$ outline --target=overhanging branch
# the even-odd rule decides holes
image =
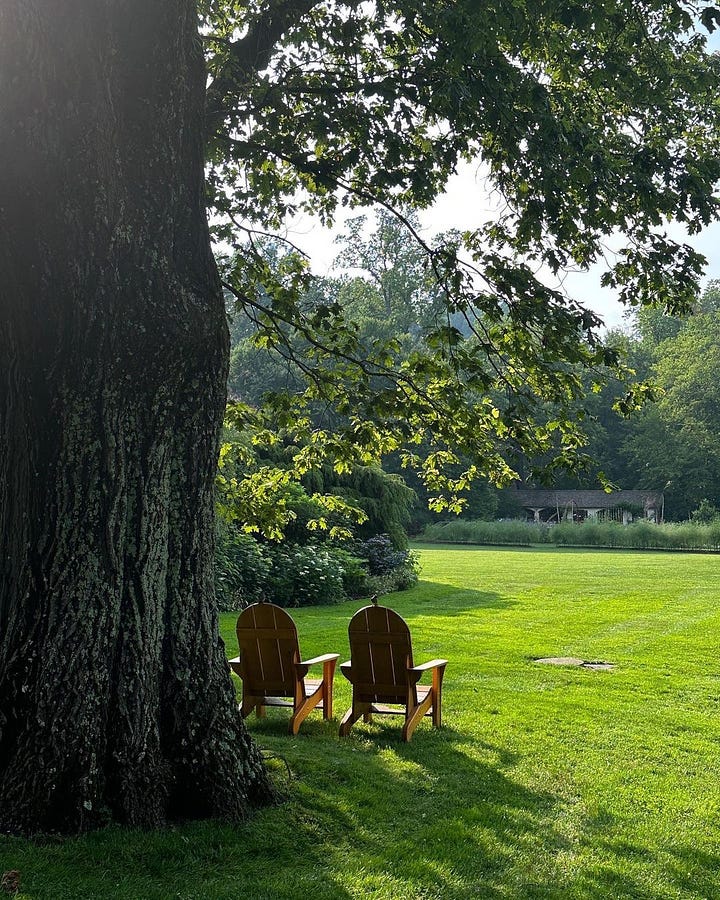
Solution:
[[[218,125],[227,106],[228,97],[246,82],[250,77],[268,67],[274,49],[283,35],[318,4],[321,0],[279,0],[269,5],[264,15],[252,24],[242,38],[229,44],[224,62],[208,89],[206,104],[206,133],[210,134]]]

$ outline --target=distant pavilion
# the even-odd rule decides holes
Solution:
[[[514,492],[514,496],[525,510],[532,513],[535,522],[574,522],[597,519],[618,521],[625,525],[634,520],[641,519],[657,523],[661,522],[664,516],[664,495],[659,491],[622,490],[609,493],[599,490],[559,490],[519,489]]]

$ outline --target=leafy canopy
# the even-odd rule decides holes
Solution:
[[[692,234],[718,215],[714,186],[720,176],[718,60],[707,52],[703,29],[714,29],[720,14],[712,4],[654,0],[526,0],[479,4],[474,0],[344,2],[207,0],[200,5],[210,76],[207,109],[209,191],[217,238],[236,250],[221,267],[226,288],[254,322],[258,342],[294,357],[307,379],[302,389],[275,393],[266,408],[235,413],[297,445],[299,467],[315,465],[330,453],[340,468],[397,449],[407,463],[421,463],[429,485],[451,492],[478,474],[504,484],[517,475],[512,462],[520,453],[547,460],[547,468],[573,466],[581,459],[583,371],[618,367],[618,353],[600,338],[598,317],[542,278],[601,261],[609,234],[624,242],[603,277],[628,304],[656,304],[672,314],[686,311],[696,295],[703,258],[666,234],[668,221],[681,221]],[[256,245],[257,232],[278,232],[296,211],[312,212],[331,223],[339,207],[374,204],[394,210],[422,250],[444,312],[417,350],[405,354],[394,339],[363,339],[336,298],[311,297],[307,260],[293,252],[272,266]],[[496,220],[432,246],[413,228],[408,210],[430,206],[461,160],[478,160],[505,207]],[[322,403],[335,407],[345,416],[342,426],[323,429],[307,410]],[[463,458],[474,461],[449,483],[442,472]],[[420,461],[414,449],[422,444],[435,448]]]

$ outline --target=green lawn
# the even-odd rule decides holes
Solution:
[[[155,835],[114,829],[72,841],[38,844],[0,838],[0,870],[20,869],[25,898],[124,898],[135,900],[175,898],[424,898],[720,898],[720,558],[709,556],[558,550],[495,550],[442,547],[422,549],[423,580],[417,589],[386,599],[411,625],[417,663],[439,655],[449,659],[444,688],[444,729],[435,732],[426,720],[407,746],[400,743],[398,718],[357,725],[348,740],[337,739],[337,722],[348,704],[349,691],[339,673],[336,680],[336,722],[326,723],[313,713],[297,738],[287,738],[285,711],[271,710],[266,721],[249,720],[259,745],[285,758],[293,774],[289,781],[282,760],[269,760],[288,801],[255,817],[247,826],[189,825]],[[347,658],[347,622],[360,603],[295,611],[304,656],[335,650]],[[613,672],[543,666],[533,661],[542,656],[573,656],[615,663]],[[221,620],[230,655],[234,655],[233,614]]]

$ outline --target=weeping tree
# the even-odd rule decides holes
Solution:
[[[513,453],[532,452],[555,464],[572,464],[580,454],[578,369],[617,363],[593,314],[535,275],[597,262],[610,232],[626,240],[605,276],[623,298],[680,312],[692,302],[703,259],[662,231],[673,218],[696,230],[716,216],[718,64],[706,51],[703,29],[712,29],[720,15],[711,4],[655,0],[478,4],[475,0],[370,2],[183,0],[68,0],[61,4],[1,0],[0,16],[0,828],[80,831],[112,820],[149,827],[181,817],[239,817],[273,797],[262,763],[237,714],[215,618],[212,582],[213,484],[225,396],[228,344],[223,289],[254,322],[259,340],[296,360],[308,383],[292,397],[269,397],[268,416],[297,443],[299,471],[333,458],[338,469],[392,449],[412,465],[419,443],[436,448],[421,461],[428,485],[451,491],[478,473],[500,482],[514,478]],[[277,231],[301,207],[330,222],[339,204],[371,204],[394,209],[424,251],[448,313],[426,336],[424,350],[399,359],[393,340],[363,343],[337,303],[305,302],[308,269],[301,259],[277,272],[253,249],[253,233]],[[403,210],[429,205],[462,159],[479,159],[506,207],[494,222],[438,245],[425,242]],[[338,407],[343,425],[325,431],[305,411],[322,402]],[[239,249],[218,271],[211,254],[208,207],[218,238]],[[474,462],[448,482],[442,472],[462,458]]]

